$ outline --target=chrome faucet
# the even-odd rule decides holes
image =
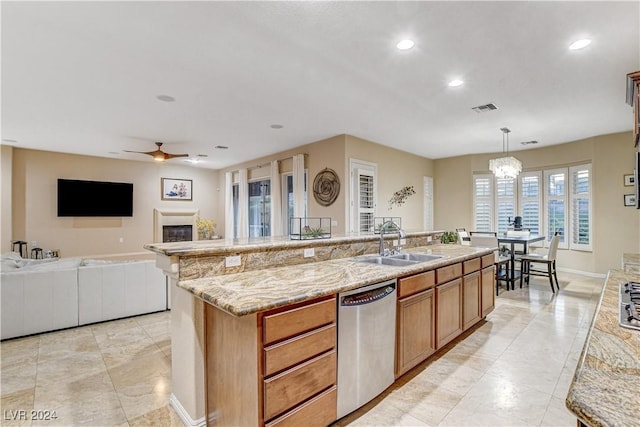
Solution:
[[[380,229],[380,237],[379,252],[380,256],[386,256],[392,253],[398,253],[402,250],[401,243],[401,239],[406,238],[406,234],[394,221],[390,220],[383,223]],[[384,237],[388,225],[391,229],[391,225],[395,229],[394,231],[398,233],[398,243],[392,252],[388,251],[385,247],[384,242]]]

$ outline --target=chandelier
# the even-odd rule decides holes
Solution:
[[[508,155],[509,145],[509,138],[508,134],[511,132],[507,127],[499,129],[503,132],[503,152],[507,156],[489,160],[489,168],[497,178],[516,178],[522,170],[522,163],[514,157]]]

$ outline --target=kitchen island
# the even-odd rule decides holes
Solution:
[[[397,376],[478,322],[493,308],[493,248],[474,248],[466,246],[431,244],[440,236],[436,233],[408,233],[406,252],[428,253],[441,256],[436,260],[399,267],[357,262],[357,257],[377,252],[379,236],[346,237],[313,242],[277,241],[227,245],[218,242],[210,246],[197,242],[147,245],[147,249],[157,252],[157,263],[169,276],[174,287],[172,309],[173,406],[188,425],[203,425],[206,412],[210,423],[222,425],[288,425],[311,413],[321,415],[314,418],[318,426],[333,421],[335,416],[336,295],[340,292],[399,277],[407,304],[413,299],[421,303],[407,308],[407,316],[420,315],[428,294],[431,300],[430,319],[436,319],[435,296],[442,289],[440,314],[443,331],[436,330],[434,321],[430,321],[428,343],[432,350],[422,352],[397,371]],[[303,258],[303,250],[314,248],[314,257]],[[470,303],[463,306],[463,288]],[[485,286],[481,289],[481,267]],[[413,350],[412,342],[403,348]],[[228,268],[228,257],[234,257]],[[481,295],[485,301],[481,311]],[[452,306],[445,310],[445,301]]]
[[[566,406],[577,416],[579,425],[598,426],[640,426],[640,331],[621,327],[618,323],[619,291],[620,284],[632,281],[640,282],[640,275],[619,270],[611,270],[608,275],[605,286],[577,367],[566,401]]]

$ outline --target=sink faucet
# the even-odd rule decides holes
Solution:
[[[386,233],[388,226],[395,229],[394,231],[398,233],[398,243],[395,247],[393,252],[398,254],[401,250],[401,239],[406,238],[406,234],[394,221],[390,220],[383,223],[380,229],[380,237],[379,252],[380,256],[386,256],[391,253],[385,248],[384,241],[384,235],[388,233]]]

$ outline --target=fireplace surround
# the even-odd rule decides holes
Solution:
[[[154,243],[159,243],[163,242],[164,230],[164,226],[191,226],[192,239],[188,240],[198,240],[197,233],[192,232],[197,229],[196,220],[199,213],[198,209],[191,210],[169,209],[154,209]]]

